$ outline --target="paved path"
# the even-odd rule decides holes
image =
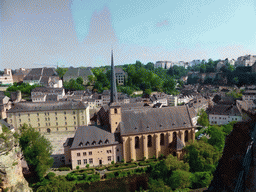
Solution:
[[[53,167],[55,168],[59,167],[64,164],[64,149],[63,144],[65,143],[66,139],[70,137],[74,137],[75,132],[70,132],[66,131],[68,132],[59,132],[49,133],[51,134],[45,133],[44,135],[51,143],[53,147],[53,151],[51,156],[54,158],[54,162]]]

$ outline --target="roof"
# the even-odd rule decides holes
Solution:
[[[47,95],[46,97],[46,101],[58,101],[58,95]]]
[[[75,138],[67,138],[65,143],[63,145],[64,147],[68,146],[71,147],[73,143],[74,139]]]
[[[93,74],[90,69],[84,68],[75,68],[71,67],[67,69],[69,70],[64,74],[63,78],[65,81],[65,79],[70,77],[75,79],[79,77],[88,77],[89,75],[93,75]]]
[[[188,109],[187,106],[172,106],[174,107],[158,108],[144,108],[139,110],[135,110],[123,111],[122,114],[122,118],[123,126],[121,126],[121,134],[123,135],[132,134],[136,134],[146,132],[150,132],[170,130],[193,127],[191,119],[192,117],[190,113],[191,109]]]
[[[88,107],[88,105],[83,103],[83,102],[64,101],[58,101],[60,102],[23,102],[15,103],[13,107],[9,110],[8,109],[7,113],[20,112],[40,111],[65,110],[69,110],[84,109]]]
[[[72,144],[71,149],[76,149],[90,147],[96,147],[108,145],[113,144],[118,144],[119,142],[117,138],[117,135],[108,131],[102,127],[98,126],[79,126],[75,134],[73,143]]]
[[[59,88],[45,87],[38,87],[34,88],[31,92],[33,93],[35,92],[50,93],[61,93],[62,94],[64,90],[64,88]]]
[[[236,105],[214,105],[214,106],[208,109],[207,112],[208,114],[219,115],[236,116],[241,116],[241,114],[238,109]]]
[[[48,76],[46,77],[52,76],[56,76],[58,75],[56,71],[55,72],[55,68],[32,68],[26,76],[25,76],[23,80],[39,80],[41,76],[45,77]]]

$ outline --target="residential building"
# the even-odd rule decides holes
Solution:
[[[167,98],[168,106],[177,106],[178,102],[178,96],[168,95]]]
[[[173,62],[171,61],[157,61],[155,64],[155,68],[162,67],[160,68],[166,69],[164,68],[168,69],[173,66]]]
[[[199,60],[194,60],[190,62],[189,63],[190,66],[192,66],[200,64],[202,61],[198,59]]]
[[[7,115],[6,117],[6,111],[10,109],[11,107],[11,105],[10,98],[6,96],[1,94],[0,97],[0,119],[6,119]]]
[[[12,73],[11,69],[4,69],[4,73],[3,76],[0,76],[0,84],[5,85],[13,84],[13,80]]]
[[[255,100],[256,98],[256,90],[246,90],[243,92],[242,99],[243,100]]]
[[[57,101],[65,96],[65,92],[64,88],[60,88],[44,87],[35,87],[31,92],[31,96],[32,102],[44,102],[48,100],[51,99],[53,101]],[[53,98],[48,96],[54,96],[53,95],[57,96],[55,97],[57,98],[53,100]],[[48,99],[46,98],[48,97]]]
[[[30,125],[38,131],[42,132],[46,132],[51,133],[49,132],[68,131],[74,131],[79,126],[87,125],[90,123],[89,114],[89,109],[88,105],[87,105],[82,102],[63,101],[61,102],[43,102],[45,103],[37,102],[23,102],[15,103],[13,107],[7,111],[7,122],[12,125],[17,129],[25,123]]]
[[[24,77],[23,82],[25,83],[29,83],[30,85],[37,84],[47,87],[60,88],[62,87],[62,81],[55,70],[55,68],[49,68],[43,67],[45,68],[32,68],[26,76]]]
[[[23,82],[24,77],[29,73],[30,69],[20,68],[21,69],[16,69],[12,76],[13,76],[13,82],[18,82],[16,83]]]
[[[251,69],[252,73],[256,73],[256,62],[253,63],[255,64],[253,64]]]
[[[256,59],[256,55],[246,55],[244,56],[238,57],[237,61],[235,63],[236,66],[251,66],[255,63]]]
[[[228,124],[229,122],[236,121],[242,121],[242,115],[240,111],[239,110],[236,105],[215,105],[210,108],[208,108],[207,112],[209,116],[209,123],[211,124],[215,124],[219,125]]]
[[[64,74],[63,79],[65,81],[70,81],[72,79],[76,80],[79,76],[80,77],[83,79],[83,84],[87,84],[89,81],[88,76],[94,76],[90,69],[91,68],[79,68],[69,67],[67,72]]]
[[[115,75],[113,60],[113,56],[112,54],[111,71],[111,75],[112,81],[111,86],[110,105],[105,105],[90,119],[96,124],[89,126],[80,126],[77,130],[74,138],[70,138],[65,142],[64,147],[65,155],[67,164],[72,164],[73,170],[76,166],[85,167],[88,162],[92,166],[108,164],[112,161],[116,162],[124,159],[124,162],[141,160],[154,157],[158,158],[161,154],[165,155],[172,154],[181,159],[183,156],[182,148],[186,145],[189,140],[194,140],[195,136],[195,130],[196,122],[194,120],[196,116],[195,110],[186,106],[158,108],[152,108],[143,103],[119,103],[118,100],[115,81]]]

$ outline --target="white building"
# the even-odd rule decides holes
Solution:
[[[246,90],[243,92],[242,99],[243,100],[255,100],[256,98],[256,90]]]
[[[238,57],[238,58],[235,64],[237,66],[251,66],[255,63],[256,59],[256,55],[246,55],[244,56]]]
[[[13,84],[13,80],[12,73],[11,69],[4,69],[4,73],[3,76],[0,76],[0,84]]]
[[[238,109],[236,105],[215,105],[209,109],[208,108],[209,122],[211,125],[213,124],[222,125],[230,123],[228,122],[237,121],[242,121],[242,115]]]

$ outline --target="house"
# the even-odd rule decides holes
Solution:
[[[7,111],[7,122],[12,125],[17,129],[25,123],[31,126],[35,129],[40,132],[48,133],[52,132],[71,131],[75,131],[78,126],[87,125],[90,123],[89,114],[89,109],[88,105],[87,105],[82,102],[62,101],[57,102],[23,102],[15,103],[12,108]]]
[[[13,82],[13,78],[11,69],[4,69],[4,73],[3,76],[0,76],[0,84],[4,85],[8,85],[11,84],[12,86]]]
[[[255,63],[256,59],[256,55],[244,55],[246,56],[242,56],[238,57],[237,61],[235,63],[236,66],[251,66]]]
[[[45,68],[32,68],[26,76],[24,77],[23,82],[26,83],[31,84],[29,85],[38,84],[46,87],[61,88],[62,86],[62,81],[55,70],[55,68],[49,68],[43,67]]]
[[[215,105],[210,108],[208,108],[207,113],[209,116],[209,123],[211,124],[215,124],[220,125],[227,124],[232,121],[242,121],[242,115],[237,106],[235,105]]]
[[[49,95],[56,95],[56,101],[58,101],[58,100],[63,98],[65,96],[65,92],[64,88],[60,88],[44,87],[38,87],[34,88],[31,92],[31,96],[32,102],[45,102],[47,97],[49,98],[47,99],[50,99]]]
[[[178,97],[177,96],[169,95],[167,97],[168,106],[177,106],[178,102]]]
[[[64,74],[63,79],[65,81],[70,81],[72,79],[76,80],[79,76],[80,77],[83,79],[83,84],[87,84],[89,80],[88,77],[89,75],[94,76],[90,69],[91,68],[79,68],[69,67],[67,72]]]
[[[6,111],[10,109],[11,107],[11,105],[10,98],[2,94],[0,96],[0,119],[6,119],[7,115],[6,117]]]
[[[103,105],[99,111],[91,118],[92,124],[89,126],[79,126],[73,138],[68,138],[64,144],[65,162],[71,165],[73,170],[76,166],[84,167],[88,164],[95,166],[108,164],[112,161],[117,162],[124,159],[124,162],[141,160],[154,157],[158,158],[161,154],[165,155],[172,154],[179,158],[183,158],[183,148],[189,140],[194,140],[195,136],[195,124],[193,120],[196,116],[194,109],[185,106],[158,108],[152,108],[142,103],[119,103],[117,99],[117,94],[114,74],[115,74],[112,55],[111,69],[112,77],[110,101],[110,105]]]
[[[161,94],[157,93],[159,94],[152,94],[154,95],[150,96],[150,100],[153,106],[154,105],[158,103],[161,103],[163,107],[164,106],[168,106],[168,102],[167,95],[163,95],[160,93]]]
[[[246,90],[243,92],[242,99],[243,100],[255,100],[256,98],[256,90]]]
[[[30,69],[20,68],[21,69],[16,69],[14,74],[13,75],[13,82],[15,82],[20,83],[18,82],[23,82],[24,77],[29,73]]]

